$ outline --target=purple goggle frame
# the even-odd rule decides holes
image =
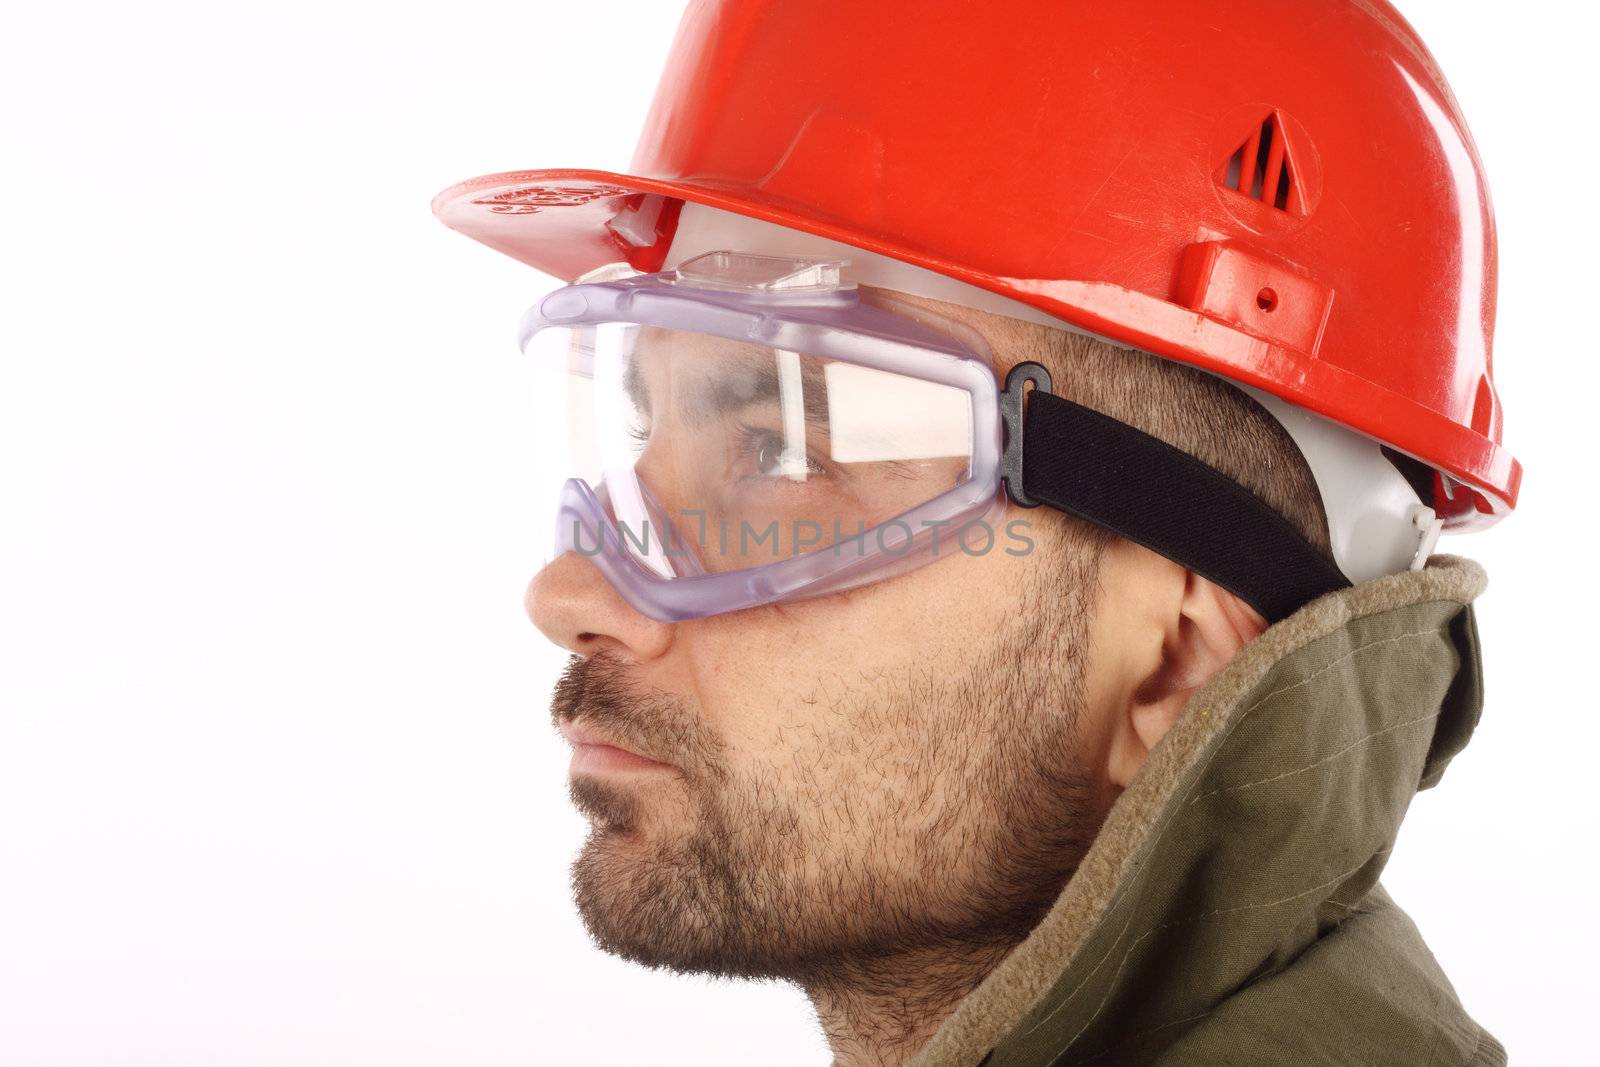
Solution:
[[[775,602],[818,596],[881,580],[937,558],[965,525],[995,520],[1004,509],[1000,388],[986,353],[916,318],[861,302],[854,287],[800,292],[699,287],[672,271],[613,280],[579,283],[551,292],[522,317],[518,343],[525,352],[535,333],[550,327],[576,328],[616,322],[691,332],[839,361],[957,388],[970,396],[972,445],[967,478],[934,498],[818,551],[728,572],[661,577],[629,553],[595,487],[576,477],[565,481],[558,507],[556,553],[580,551],[633,608],[658,621],[688,620]]]

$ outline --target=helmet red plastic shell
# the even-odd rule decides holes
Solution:
[[[1433,505],[1450,529],[1486,525],[1515,506],[1522,468],[1501,445],[1501,412],[1491,373],[1497,237],[1479,155],[1441,72],[1410,26],[1382,0],[1230,0],[1201,4],[1140,0],[1106,4],[928,2],[877,7],[849,0],[696,0],[687,10],[628,174],[562,168],[488,175],[445,189],[432,206],[446,225],[562,280],[623,259],[642,271],[660,269],[682,201],[697,202],[841,241],[1010,297],[1090,331],[1260,388],[1379,440],[1436,468]]]

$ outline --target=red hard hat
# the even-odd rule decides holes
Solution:
[[[1445,79],[1413,30],[1384,0],[1128,0],[1099,4],[938,0],[892,5],[846,0],[694,0],[685,16],[628,175],[565,168],[475,178],[438,194],[433,209],[448,226],[563,280],[622,259],[642,270],[659,270],[684,200],[810,232],[929,269],[1025,303],[1086,330],[1253,385],[1374,438],[1435,468],[1433,506],[1450,529],[1485,525],[1514,507],[1522,468],[1501,445],[1501,413],[1489,366],[1497,283],[1493,213],[1478,154]]]

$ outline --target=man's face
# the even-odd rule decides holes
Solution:
[[[666,766],[577,768],[571,795],[593,824],[573,873],[580,913],[603,949],[643,963],[697,972],[824,981],[841,966],[927,948],[1009,949],[1041,918],[1092,839],[1113,793],[1100,770],[1106,738],[1081,711],[1094,697],[1086,667],[1097,600],[1094,551],[1059,515],[1012,510],[1034,547],[1026,554],[954,554],[903,575],[847,592],[670,625],[634,613],[584,559],[568,554],[541,572],[529,589],[529,614],[550,637],[577,652],[558,687],[552,713]],[[982,329],[984,315],[966,311],[962,316]]]

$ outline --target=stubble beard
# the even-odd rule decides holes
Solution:
[[[857,983],[894,960],[977,959],[987,961],[976,975],[955,967],[950,982],[966,987],[1033,930],[1078,865],[1103,816],[1081,767],[1075,729],[1083,697],[1081,659],[1086,623],[1081,598],[1057,592],[986,643],[959,669],[886,680],[831,709],[870,738],[899,745],[887,762],[900,777],[865,770],[857,743],[842,751],[808,752],[811,766],[737,772],[718,738],[679,699],[631,686],[625,663],[604,654],[571,662],[556,689],[556,717],[576,715],[675,762],[683,771],[672,821],[689,826],[661,833],[637,792],[583,776],[572,781],[572,801],[592,819],[590,834],[571,871],[575,900],[585,925],[600,949],[650,967],[729,977],[786,979],[810,989]]]

